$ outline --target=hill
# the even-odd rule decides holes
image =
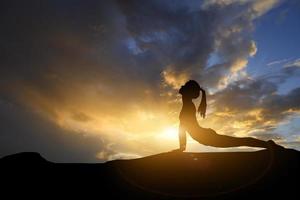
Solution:
[[[0,161],[1,189],[11,196],[21,193],[26,196],[36,196],[39,192],[54,197],[65,195],[69,197],[81,195],[86,196],[96,196],[106,199],[219,199],[253,199],[261,198],[266,199],[275,198],[290,198],[298,196],[300,167],[300,152],[289,149],[282,150],[264,150],[253,152],[194,153],[181,153],[169,152],[132,160],[118,160],[95,164],[88,164],[70,163],[66,164],[49,162],[37,153],[21,153],[4,157]]]

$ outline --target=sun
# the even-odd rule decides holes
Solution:
[[[169,140],[178,140],[178,130],[176,126],[169,126],[171,127],[166,127],[162,132],[161,137],[162,137]]]

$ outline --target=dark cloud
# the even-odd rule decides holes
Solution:
[[[296,77],[300,76],[300,70],[298,66],[294,65],[292,65],[292,66],[280,68],[276,70],[275,68],[271,73],[262,75],[257,78],[262,79],[267,79],[267,80],[272,82],[276,84],[277,85],[281,84],[287,81],[289,78]]]
[[[237,71],[245,67],[245,62],[241,65],[241,61],[245,61],[249,56],[254,55],[256,51],[256,47],[251,38],[253,15],[257,12],[252,9],[256,2],[248,3],[242,3],[238,2],[225,5],[216,3],[205,7],[201,6],[201,2],[191,1],[187,2],[177,1],[147,1],[142,4],[138,1],[132,0],[126,1],[118,1],[120,7],[126,18],[126,28],[135,41],[137,46],[143,50],[138,57],[141,57],[143,54],[154,55],[149,58],[157,60],[157,66],[154,67],[163,70],[167,66],[176,71],[188,73],[191,77],[199,79],[210,87],[216,87],[224,76],[231,73],[230,69]],[[206,68],[207,62],[212,53],[216,53],[220,59],[219,63],[210,68]],[[148,59],[141,59],[142,63],[149,63]],[[206,82],[206,77],[211,77]],[[154,66],[149,66],[150,70]]]
[[[142,4],[138,1],[91,1],[87,2],[77,1],[71,4],[59,1],[46,1],[42,2],[30,1],[21,4],[12,1],[3,3],[2,22],[4,29],[1,33],[1,37],[6,39],[1,46],[1,51],[4,59],[1,59],[2,71],[5,76],[0,80],[7,84],[13,79],[29,82],[39,90],[48,92],[54,97],[60,87],[69,87],[74,82],[86,82],[90,84],[102,83],[110,86],[110,90],[125,91],[129,92],[133,81],[148,88],[157,90],[161,80],[160,73],[168,67],[179,72],[188,72],[193,77],[205,82],[205,78],[209,76],[206,86],[216,86],[238,59],[246,59],[255,49],[251,40],[252,14],[258,12],[251,9],[254,4],[237,2],[226,5],[213,4],[204,8],[201,1],[147,1]],[[213,52],[217,52],[222,60],[220,64],[209,69],[205,69],[208,58]],[[116,85],[116,80],[123,83]]]
[[[299,102],[300,100],[300,88],[296,88],[291,91],[286,95],[280,95],[276,94],[270,95],[263,100],[261,106],[266,110],[264,114],[267,118],[272,119],[276,119],[289,114],[288,111],[292,112],[293,111],[298,111],[300,108]]]
[[[235,112],[249,110],[256,107],[266,96],[271,94],[277,91],[277,85],[267,80],[259,80],[245,79],[243,80],[237,81],[231,84],[225,89],[212,95],[212,99],[216,100],[215,104],[215,108],[220,111],[225,110],[230,110]]]
[[[121,63],[126,63],[126,52],[121,42],[123,38],[122,25],[120,21],[118,13],[112,2],[108,1],[90,1],[85,3],[78,1],[74,2],[70,5],[59,1],[47,1],[41,2],[31,1],[20,3],[13,3],[13,1],[1,6],[5,12],[1,12],[2,16],[1,18],[4,29],[1,33],[1,37],[7,39],[2,42],[1,49],[3,57],[0,64],[6,67],[1,69],[8,79],[23,79],[40,85],[46,89],[55,85],[55,80],[46,79],[52,75],[66,82],[73,81],[69,79],[78,79],[82,81],[98,79],[105,80],[104,75],[118,79],[122,70]],[[105,8],[101,5],[105,3]]]
[[[1,132],[0,139],[1,144],[0,147],[0,157],[18,152],[27,151],[39,152],[46,158],[51,161],[56,162],[100,162],[102,161],[96,158],[96,153],[105,149],[103,142],[98,136],[90,137],[83,137],[83,134],[79,133],[74,134],[74,132],[62,129],[51,122],[47,119],[43,118],[39,115],[31,110],[26,109],[2,100],[0,103],[0,128]]]
[[[286,94],[277,94],[278,85],[274,82],[271,82],[272,78],[269,79],[254,79],[242,80],[232,83],[225,89],[212,95],[210,99],[214,102],[212,105],[215,110],[217,116],[219,112],[230,112],[232,115],[232,120],[236,122],[247,122],[250,124],[247,128],[249,132],[254,131],[253,135],[261,137],[262,139],[267,138],[272,138],[268,136],[278,137],[271,132],[277,127],[279,123],[294,115],[296,111],[299,112],[300,108],[299,104],[300,98],[300,88],[293,89]],[[284,72],[283,68],[283,76],[285,76]]]
[[[192,11],[187,3],[182,3],[182,1],[148,1],[142,4],[138,1],[119,1],[120,7],[126,17],[126,26],[130,34],[136,41],[139,46],[146,51],[154,55],[161,65],[161,69],[166,66],[172,64],[172,67],[178,70],[187,70],[194,67],[199,71],[204,68],[207,59],[214,46],[214,35],[217,17],[214,12],[199,11]]]

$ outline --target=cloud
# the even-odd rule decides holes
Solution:
[[[84,113],[82,112],[74,112],[72,116],[73,119],[80,122],[87,122],[92,120],[93,119]]]
[[[124,159],[132,159],[139,158],[140,156],[136,154],[124,153],[118,153],[114,154],[108,153],[104,151],[100,152],[95,156],[98,158],[102,160],[106,160],[111,161],[109,160]]]
[[[259,138],[266,141],[271,140],[282,140],[283,136],[280,135],[280,134],[264,132],[256,132],[251,135],[258,138]]]
[[[293,61],[285,64],[284,67],[287,67],[285,68],[290,67],[300,67],[300,58],[296,59]]]
[[[101,137],[97,136],[83,137],[83,132],[76,133],[62,129],[47,119],[41,117],[32,111],[14,103],[1,99],[0,104],[0,115],[1,121],[0,125],[1,129],[1,146],[0,157],[10,154],[26,151],[38,152],[47,159],[54,162],[100,162],[105,160],[100,160],[95,157],[95,152],[105,150]]]
[[[216,5],[217,4],[218,6],[225,7],[236,4],[242,5],[246,5],[251,13],[251,16],[254,17],[258,17],[262,15],[271,9],[275,6],[281,1],[279,0],[268,0],[260,1],[242,0],[207,0],[203,3],[202,7],[205,8]]]
[[[179,89],[182,85],[184,85],[187,80],[188,82],[188,77],[190,76],[183,72],[179,73],[177,73],[171,69],[169,68],[168,68],[162,72],[162,75],[165,83],[175,89]]]
[[[267,79],[243,79],[230,84],[227,88],[214,94],[210,97],[212,102],[213,111],[209,117],[213,120],[205,122],[208,124],[219,123],[224,126],[224,119],[226,122],[225,127],[219,126],[217,124],[216,128],[228,134],[241,135],[239,136],[250,135],[256,136],[262,139],[266,139],[266,136],[274,136],[274,139],[279,138],[272,133],[281,123],[285,123],[288,118],[293,116],[300,111],[300,108],[298,103],[300,99],[300,88],[294,89],[288,93],[283,95],[277,94],[278,85],[275,83]]]
[[[290,59],[291,61],[290,57],[289,59],[285,59],[277,60],[267,63],[267,66],[275,65],[284,63],[289,61]]]
[[[16,128],[19,136],[8,134],[15,128],[1,124],[7,138],[0,146],[8,153],[15,149],[22,150],[31,149],[33,143],[37,152],[40,148],[57,160],[67,160],[71,153],[79,160],[92,156],[105,159],[135,154],[146,155],[170,149],[177,146],[177,141],[169,140],[162,145],[159,135],[166,127],[177,123],[180,106],[178,102],[177,89],[188,79],[197,79],[203,87],[216,93],[209,97],[216,112],[210,120],[204,122],[210,126],[226,133],[230,130],[238,130],[224,124],[224,117],[235,116],[236,122],[231,122],[235,127],[244,126],[246,131],[257,125],[263,129],[273,124],[268,107],[268,101],[283,101],[284,96],[274,96],[277,87],[269,81],[251,80],[245,69],[249,58],[257,53],[257,47],[252,35],[255,20],[278,4],[278,1],[241,1],[164,1],[156,0],[143,2],[137,1],[97,1],[65,3],[56,0],[37,3],[33,1],[18,3],[11,2],[1,3],[2,28],[1,37],[6,39],[2,42],[0,49],[3,58],[0,62],[0,89],[1,99],[17,106],[17,113],[23,113],[23,108],[35,116],[27,120],[27,115],[17,114],[6,119],[11,120],[10,124],[22,122],[22,131]],[[13,139],[37,133],[45,132],[44,138],[35,136],[30,137],[24,142],[19,143]],[[45,143],[53,132],[56,141],[49,140],[49,149],[38,146]],[[215,54],[219,60],[213,65],[208,67],[208,59]],[[295,71],[294,67],[286,67],[282,73],[287,76]],[[66,146],[55,152],[51,143]],[[276,108],[278,113],[290,109],[282,102],[283,109]],[[3,109],[0,113],[4,116],[11,111]],[[36,123],[37,128],[32,128],[28,120]],[[61,136],[65,142],[58,144]],[[78,144],[81,140],[87,141],[82,145]],[[244,111],[249,114],[241,118]],[[60,153],[67,151],[67,157]],[[73,141],[66,141],[69,136]],[[289,94],[297,96],[296,92]],[[271,120],[266,120],[262,114]],[[283,118],[277,117],[275,121]]]
[[[137,1],[132,0],[130,1],[118,1],[118,5],[126,18],[126,28],[133,39],[137,47],[142,50],[140,54],[153,55],[147,58],[156,59],[156,68],[163,72],[167,68],[169,72],[186,74],[191,78],[199,79],[201,84],[207,85],[210,88],[217,88],[221,89],[231,82],[237,80],[241,74],[245,74],[244,70],[248,62],[248,58],[255,55],[257,51],[256,44],[251,38],[251,34],[253,30],[253,20],[265,13],[280,2],[275,0],[271,1],[204,1],[203,3],[196,1],[185,2],[179,1],[152,1],[142,5]],[[209,68],[206,67],[207,61],[212,54],[216,54],[220,58],[219,62]],[[142,63],[149,63],[148,59],[142,59]],[[205,79],[210,76],[209,80]],[[149,69],[153,68],[153,64]]]

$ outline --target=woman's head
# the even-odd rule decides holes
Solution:
[[[201,103],[199,104],[198,111],[203,118],[205,118],[207,104],[206,103],[206,94],[205,90],[203,90],[197,82],[193,80],[190,80],[187,82],[180,88],[179,93],[185,98],[189,98],[191,99],[198,98],[201,90],[202,94]]]
[[[194,98],[198,98],[200,94],[200,90],[201,88],[199,84],[195,81],[194,80],[190,80],[188,81],[182,86],[181,87],[179,91],[179,92],[182,96],[187,97],[194,99]]]

